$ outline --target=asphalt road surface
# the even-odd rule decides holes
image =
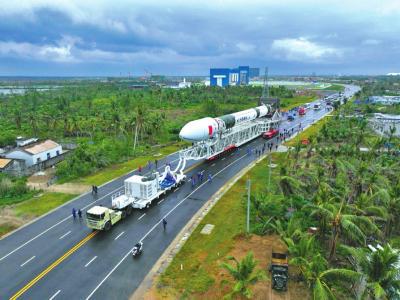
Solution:
[[[188,162],[186,174],[188,178],[205,169],[205,175],[212,174],[212,182],[203,181],[192,188],[190,181],[161,199],[148,209],[136,211],[107,232],[92,231],[86,227],[83,220],[73,219],[71,215],[72,208],[86,210],[95,205],[111,206],[111,195],[123,190],[123,180],[139,172],[135,171],[100,187],[97,197],[87,193],[10,235],[0,241],[0,298],[43,299],[127,299],[135,290],[161,255],[184,226],[207,200],[238,172],[252,161],[257,159],[256,155],[247,153],[249,148],[253,150],[261,147],[266,141],[261,137],[241,147],[239,151],[231,153],[213,162]],[[298,129],[300,121],[302,128],[328,114],[324,104],[321,110],[308,110],[305,116],[296,116],[293,122],[283,121],[280,130],[295,128],[294,132]],[[177,166],[179,154],[175,153],[158,162],[159,170],[164,170],[165,163],[171,163],[172,167]],[[144,251],[140,257],[133,259],[129,253],[137,241],[144,241]],[[356,87],[348,86],[347,96],[357,91]],[[168,223],[164,232],[161,221],[165,216]],[[144,169],[144,173],[150,170]]]

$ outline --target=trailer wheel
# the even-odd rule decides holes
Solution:
[[[123,210],[121,216],[122,220],[123,219],[125,218],[127,214],[125,210]]]
[[[110,230],[111,226],[111,224],[110,221],[106,222],[105,226],[104,227],[104,228],[106,231]]]
[[[146,204],[145,208],[148,209],[149,208],[151,203],[150,202]]]
[[[128,206],[126,209],[126,215],[129,215],[127,216],[131,215],[132,211],[132,206]]]

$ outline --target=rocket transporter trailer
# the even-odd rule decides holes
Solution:
[[[169,166],[166,166],[165,171],[161,177],[157,171],[147,176],[134,175],[128,178],[124,182],[124,192],[112,195],[112,208],[108,208],[100,206],[93,207],[86,212],[86,222],[88,227],[97,230],[108,230],[122,219],[131,214],[134,209],[139,209],[148,208],[153,201],[164,195],[169,191],[179,186],[185,181],[186,177],[181,170],[171,171]]]
[[[179,136],[183,139],[192,142],[193,146],[179,152],[180,157],[178,165],[173,172],[168,165],[161,177],[158,172],[156,172],[148,176],[133,175],[124,181],[124,192],[112,195],[112,208],[105,208],[100,206],[96,206],[90,209],[86,214],[88,227],[99,230],[107,230],[122,219],[131,214],[134,209],[139,209],[148,208],[152,202],[168,192],[168,191],[177,187],[185,181],[186,177],[183,173],[188,159],[197,160],[215,158],[227,151],[230,151],[260,136],[270,130],[278,127],[281,120],[280,112],[269,105],[262,105],[257,107],[216,118],[209,117],[189,122],[181,130]]]

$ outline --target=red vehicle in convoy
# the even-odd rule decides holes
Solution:
[[[300,107],[298,111],[299,115],[305,115],[306,113],[306,109],[304,107]]]
[[[270,139],[278,135],[279,134],[279,130],[277,129],[271,129],[263,134],[263,138],[268,139]]]

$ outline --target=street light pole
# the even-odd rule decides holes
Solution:
[[[249,179],[248,178],[247,183],[248,200],[247,203],[247,233],[249,233],[250,229],[250,198],[251,180]]]

